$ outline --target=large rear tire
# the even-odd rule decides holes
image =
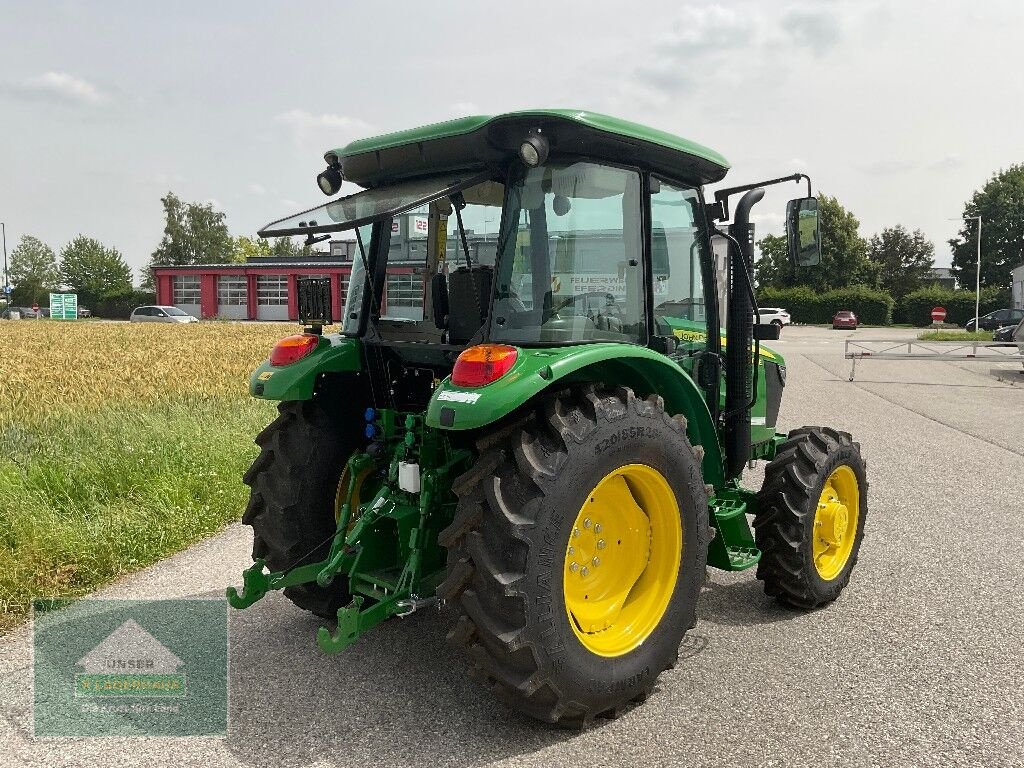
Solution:
[[[791,431],[765,470],[765,479],[758,497],[758,512],[754,521],[755,541],[762,553],[756,577],[763,581],[766,594],[789,606],[802,609],[812,609],[835,600],[847,585],[859,555],[867,512],[867,491],[866,466],[860,454],[860,447],[847,433],[824,427],[805,427]]]
[[[271,571],[280,571],[326,559],[335,529],[335,505],[341,476],[348,458],[358,447],[357,421],[346,424],[342,413],[316,398],[308,401],[281,402],[279,416],[255,438],[262,451],[242,479],[250,488],[250,500],[241,521],[254,529],[253,559],[264,559]],[[299,607],[324,618],[334,619],[338,609],[350,600],[346,579],[338,576],[330,586],[322,587],[314,583],[287,587],[283,594]]]
[[[473,673],[510,705],[535,718],[567,726],[580,726],[599,716],[615,717],[629,702],[646,699],[661,672],[675,664],[681,639],[695,622],[695,608],[704,576],[710,529],[700,453],[687,442],[684,419],[668,415],[657,395],[641,401],[626,387],[607,392],[590,387],[545,399],[531,416],[484,437],[476,465],[453,483],[459,501],[454,521],[438,538],[448,550],[448,577],[437,592],[463,614],[448,638],[467,649]]]

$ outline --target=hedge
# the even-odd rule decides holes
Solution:
[[[901,301],[897,314],[898,321],[920,326],[931,325],[930,311],[939,305],[947,310],[946,322],[962,326],[975,316],[975,292],[971,290],[955,290],[933,286],[920,289],[909,294]],[[980,299],[980,315],[993,311],[1010,306],[1010,294],[1007,288],[990,287],[982,289]]]
[[[94,316],[109,319],[128,319],[133,309],[138,306],[156,304],[156,293],[136,290],[124,293],[105,296],[97,302],[93,310]]]
[[[831,323],[833,316],[841,309],[853,310],[862,324],[887,325],[891,323],[894,303],[892,298],[886,293],[861,286],[857,286],[820,293],[808,287],[802,286],[791,288],[763,288],[758,293],[758,306],[787,308],[794,323],[823,324]]]

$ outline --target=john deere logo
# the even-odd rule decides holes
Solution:
[[[85,671],[75,675],[75,695],[81,697],[184,697],[186,693],[185,675],[177,671],[183,662],[133,619],[128,619],[76,663]]]

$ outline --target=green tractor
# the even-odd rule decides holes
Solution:
[[[812,609],[836,599],[850,578],[864,532],[867,482],[859,447],[848,434],[825,427],[805,427],[785,435],[774,430],[787,374],[783,358],[759,342],[778,338],[775,327],[755,325],[750,212],[768,184],[806,181],[808,196],[790,202],[786,216],[793,263],[811,267],[820,260],[816,201],[803,174],[718,191],[708,202],[701,187],[721,181],[730,167],[719,153],[676,136],[603,115],[572,110],[537,110],[490,117],[470,117],[355,142],[326,154],[328,166],[316,180],[331,202],[265,226],[261,237],[304,235],[311,244],[345,231],[354,255],[342,317],[333,317],[330,280],[299,281],[300,334],[281,340],[250,380],[252,396],[280,402],[278,418],[255,439],[262,451],[244,478],[252,493],[242,521],[254,528],[253,564],[227,598],[242,609],[274,589],[335,626],[321,628],[316,641],[326,653],[341,651],[379,622],[443,602],[457,614],[448,638],[465,649],[472,672],[511,706],[541,720],[575,727],[647,698],[661,672],[675,665],[683,636],[693,625],[708,566],[734,572],[755,566],[768,594],[797,609]],[[763,488],[755,494],[738,483],[746,465],[768,461]],[[344,179],[365,189],[336,198]]]

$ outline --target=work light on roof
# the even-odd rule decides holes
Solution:
[[[527,166],[532,167],[536,167],[543,164],[547,158],[549,150],[549,142],[538,130],[531,133],[522,143],[519,150],[520,157]]]
[[[335,194],[340,190],[343,179],[340,169],[337,165],[329,165],[326,170],[320,173],[317,177],[317,183],[319,187],[324,194],[329,196]]]

